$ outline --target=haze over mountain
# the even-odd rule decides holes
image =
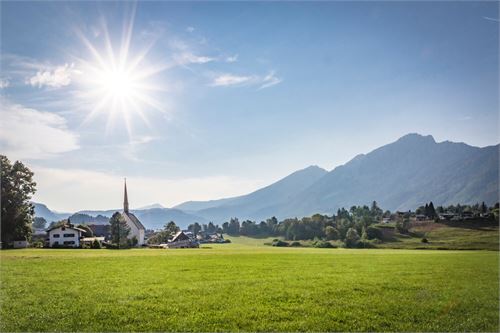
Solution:
[[[160,228],[171,219],[184,228],[193,222],[205,223],[209,221],[221,223],[235,217],[260,221],[275,215],[278,219],[308,216],[317,213],[330,214],[342,207],[348,208],[353,205],[369,204],[373,201],[377,201],[380,207],[394,211],[414,209],[432,200],[435,205],[464,204],[471,204],[484,201],[490,205],[499,200],[499,145],[480,148],[461,143],[456,143],[448,141],[437,143],[431,135],[408,134],[394,142],[383,146],[367,154],[360,154],[347,163],[329,172],[317,166],[313,166],[297,171],[270,185],[246,195],[209,201],[189,201],[169,209],[157,204],[150,205],[133,211],[146,227],[153,229]],[[35,204],[36,216],[44,217],[48,222],[68,217],[70,213],[56,213],[49,210],[45,205]],[[103,211],[79,211],[78,213],[94,216],[101,215],[109,217],[120,208]]]
[[[375,200],[383,209],[398,210],[413,209],[431,200],[436,205],[446,205],[460,203],[474,203],[484,201],[490,205],[498,201],[499,171],[499,145],[480,148],[448,141],[437,143],[432,136],[424,136],[417,134],[408,134],[395,142],[381,147],[365,155],[360,154],[344,165],[340,166],[329,172],[317,167],[311,167],[297,172],[265,188],[244,196],[204,202],[187,202],[176,207],[186,209],[209,220],[221,222],[233,217],[256,220],[264,219],[274,215],[279,218],[308,216],[317,213],[331,213],[341,207],[349,207],[353,205],[368,204]],[[300,177],[300,182],[294,182],[295,177]]]
[[[184,212],[178,209],[170,208],[152,208],[144,209],[134,209],[130,211],[136,215],[146,228],[151,229],[158,229],[163,227],[168,221],[175,221],[180,227],[185,228],[190,224],[195,222],[202,223],[207,223],[207,221],[202,217],[187,213]],[[35,207],[35,216],[45,218],[47,222],[58,221],[72,216],[76,218],[75,223],[98,224],[102,224],[103,220],[102,217],[110,218],[115,212],[123,210],[121,208],[106,210],[84,210],[73,213],[56,213],[50,210],[46,205],[38,203],[33,203]],[[82,219],[81,216],[87,216],[87,219]]]
[[[62,219],[65,219],[72,215],[71,213],[60,213],[50,210],[45,204],[33,202],[32,203],[34,206],[35,212],[35,216],[44,218],[47,222],[58,221]]]

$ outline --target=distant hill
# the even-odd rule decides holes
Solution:
[[[206,219],[220,222],[228,219],[231,217],[238,217],[241,219],[253,219],[257,217],[270,217],[272,213],[267,211],[268,207],[283,205],[292,200],[295,194],[303,191],[327,174],[327,171],[317,166],[310,166],[310,167],[297,171],[282,179],[268,186],[246,195],[227,199],[216,200],[205,202],[188,202],[175,207],[188,210],[206,218]]]
[[[188,225],[195,222],[202,223],[209,223],[205,218],[191,214],[186,213],[178,209],[160,208],[150,208],[148,209],[143,209],[131,210],[148,229],[156,229],[161,228],[170,221],[174,221],[182,228],[187,228]],[[50,210],[46,205],[38,203],[33,203],[35,206],[35,216],[40,217],[44,217],[48,222],[57,221],[70,217],[71,223],[80,224],[103,224],[117,211],[121,211],[121,209],[101,210],[87,210],[79,211],[73,214],[69,213],[57,213]]]
[[[109,222],[109,218],[105,216],[101,215],[93,216],[86,214],[79,213],[75,213],[69,217],[71,223],[76,225],[83,224],[107,225]]]
[[[35,216],[44,218],[48,223],[55,221],[59,221],[63,219],[65,219],[71,215],[71,213],[59,213],[51,210],[45,205],[40,203],[32,202],[34,206],[35,210]]]
[[[173,208],[150,208],[148,209],[132,209],[131,211],[143,224],[147,229],[156,229],[161,228],[170,221],[173,221],[182,228],[187,228],[188,225],[195,222],[202,223],[209,223],[205,218],[184,212],[181,210]],[[107,210],[99,211],[101,210],[89,211],[91,210],[80,211],[77,213],[92,215],[90,216],[102,215],[110,218],[116,211],[120,211],[123,209],[113,209],[111,210]]]
[[[155,208],[167,208],[162,205],[158,203],[154,203],[154,204],[147,205],[136,209],[137,210],[143,210]]]
[[[316,213],[331,213],[342,207],[370,203],[375,200],[383,209],[398,210],[413,209],[431,200],[436,205],[446,205],[460,203],[474,203],[484,201],[490,205],[498,201],[499,175],[499,145],[480,148],[448,141],[437,143],[432,136],[424,136],[417,134],[408,134],[395,142],[381,147],[365,155],[360,154],[344,165],[340,166],[329,172],[317,167],[312,167],[296,172],[285,178],[258,191],[239,197],[203,202],[189,202],[176,206],[217,222],[223,222],[234,216],[245,219],[260,220],[272,216],[280,218],[309,216]]]

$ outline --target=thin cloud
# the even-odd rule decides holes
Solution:
[[[500,22],[500,19],[496,18],[489,17],[485,16],[481,17],[486,20],[492,21],[495,22]]]
[[[229,74],[223,74],[214,78],[213,83],[212,81],[211,86],[232,86],[239,85],[251,82],[251,81],[256,79],[252,76],[240,76]]]
[[[174,56],[174,58],[177,63],[181,65],[194,64],[203,64],[215,61],[216,59],[211,57],[205,56],[199,56],[192,54],[194,53],[187,52],[186,52],[178,54]]]
[[[47,70],[39,71],[33,76],[26,80],[26,83],[32,86],[35,86],[39,88],[46,86],[56,88],[64,87],[71,83],[71,77],[75,72],[74,68],[74,64],[63,64],[65,65],[58,66],[52,70]]]
[[[190,33],[194,32],[195,30],[195,28],[191,26],[190,26],[186,28],[186,31]]]
[[[40,159],[52,157],[58,154],[74,150],[79,149],[78,140],[78,136],[74,133],[67,129],[66,120],[62,117],[53,113],[40,111],[11,103],[5,99],[2,99],[2,109],[0,113],[1,122],[0,123],[0,151],[13,159]]]
[[[262,85],[257,89],[259,90],[271,87],[280,83],[283,81],[282,79],[275,76],[275,72],[273,71],[272,71],[267,75],[266,75],[262,81]]]
[[[238,54],[235,55],[226,57],[225,61],[229,63],[232,63],[237,61],[238,59]]]
[[[271,87],[280,83],[284,80],[276,76],[274,71],[271,71],[270,73],[264,76],[254,75],[243,76],[226,73],[216,76],[211,82],[210,86],[217,87],[231,86],[252,85],[257,85],[259,86],[257,90],[259,90]]]

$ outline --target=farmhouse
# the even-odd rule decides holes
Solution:
[[[198,248],[199,246],[198,242],[186,235],[183,231],[178,231],[174,236],[166,245],[166,247],[171,248]]]
[[[75,248],[80,246],[80,240],[85,230],[78,228],[73,226],[68,219],[68,220],[65,224],[53,227],[47,230],[48,235],[49,247],[73,247]]]
[[[137,240],[137,246],[141,246],[144,245],[145,233],[145,228],[136,216],[129,211],[129,207],[127,189],[126,181],[125,179],[124,190],[124,208],[121,214],[130,229],[129,238],[131,239],[135,237]]]

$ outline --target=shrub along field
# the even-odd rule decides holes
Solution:
[[[0,271],[1,331],[313,331],[498,331],[499,253],[495,251],[446,251],[424,250],[282,248],[261,245],[271,240],[233,237],[231,244],[205,245],[199,249],[160,250],[156,249],[100,250],[29,249],[0,251],[1,261]]]

